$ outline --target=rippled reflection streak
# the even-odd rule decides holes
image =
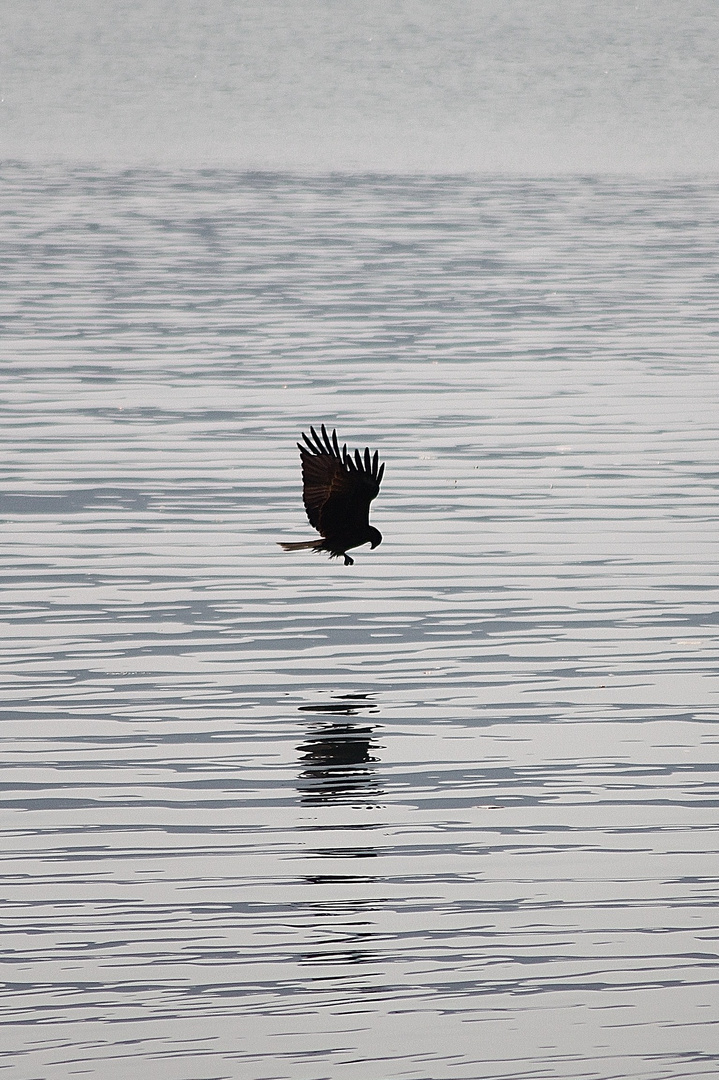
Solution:
[[[298,748],[303,769],[300,775],[299,788],[302,801],[308,804],[337,801],[351,801],[358,804],[375,805],[383,794],[374,768],[379,760],[375,753],[379,746],[372,738],[375,728],[354,723],[333,721],[327,724],[315,724],[308,729],[306,739]],[[300,711],[326,713],[351,717],[362,711],[377,712],[377,707],[367,694],[339,695],[339,702],[300,706]]]

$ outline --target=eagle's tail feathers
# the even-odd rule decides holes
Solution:
[[[314,549],[319,550],[322,540],[320,539],[301,542],[278,542],[280,547],[282,547],[285,551],[304,550]]]

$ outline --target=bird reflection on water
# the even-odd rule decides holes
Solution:
[[[313,723],[307,732],[305,741],[297,747],[303,769],[299,777],[298,785],[302,802],[309,804],[341,802],[375,806],[382,793],[374,768],[379,759],[372,753],[380,747],[373,739],[375,726],[344,719]],[[357,716],[361,711],[378,711],[376,705],[365,694],[344,695],[332,702],[300,707],[300,711],[347,717]]]

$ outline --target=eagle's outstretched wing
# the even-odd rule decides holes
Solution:
[[[309,521],[324,537],[361,533],[368,525],[370,503],[377,496],[384,471],[384,464],[380,465],[378,451],[371,455],[367,447],[363,456],[356,450],[353,457],[347,451],[346,445],[340,450],[335,429],[330,438],[323,423],[320,437],[312,426],[310,430],[311,438],[303,433],[304,445],[298,443],[302,462],[303,484],[303,500]]]

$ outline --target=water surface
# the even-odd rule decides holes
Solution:
[[[17,1078],[130,1077],[149,1066],[158,1079],[418,1080],[715,1076],[717,1068],[717,741],[717,185],[705,181],[541,180],[35,169],[8,166],[3,187],[2,623],[3,1042],[6,1068]],[[277,539],[307,538],[295,441],[303,428],[324,421],[352,446],[379,448],[387,472],[372,517],[386,538],[378,550],[359,549],[354,568],[276,547]]]

